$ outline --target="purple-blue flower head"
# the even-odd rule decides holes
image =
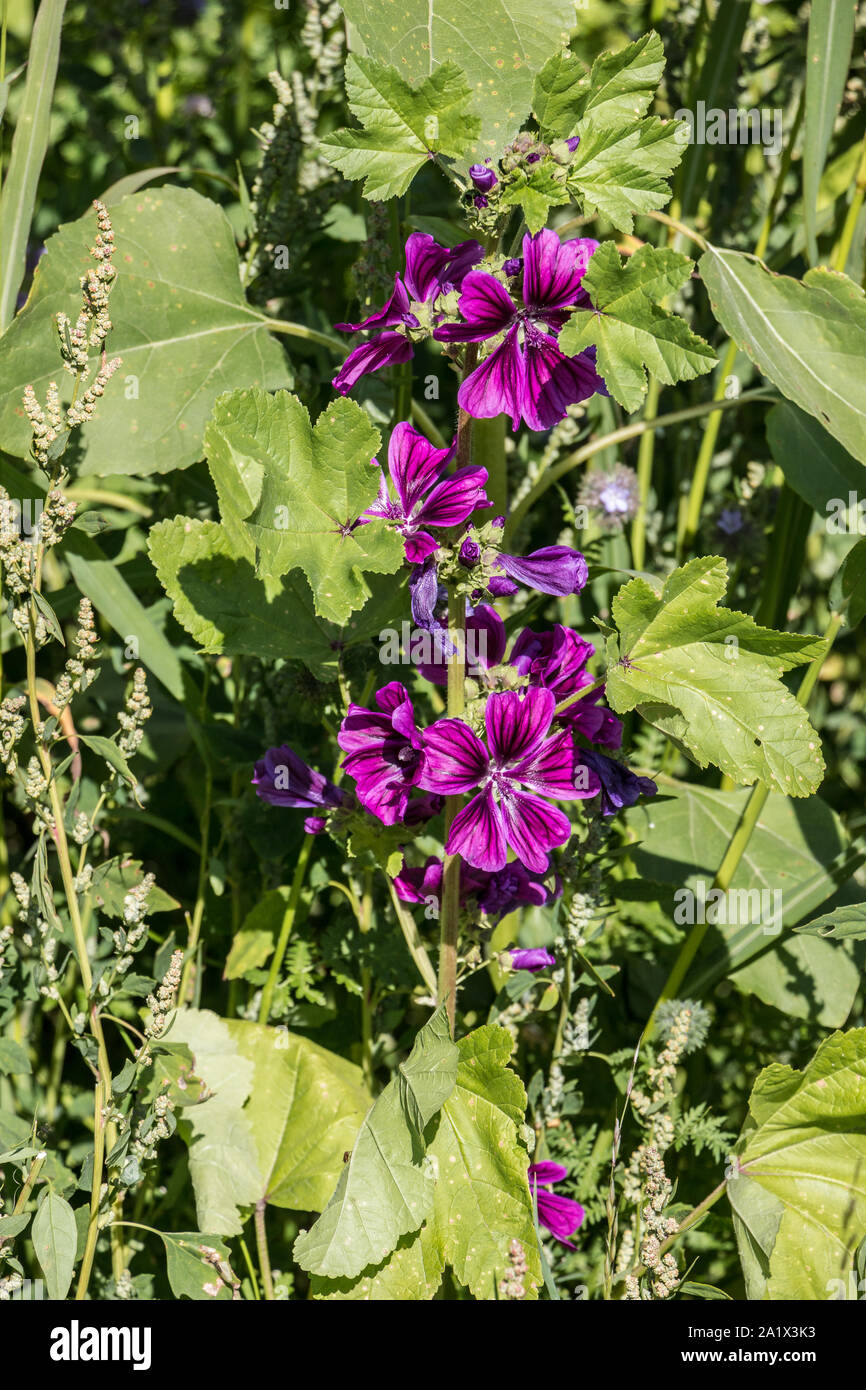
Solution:
[[[414,709],[406,688],[398,682],[392,682],[375,692],[376,712],[351,703],[338,731],[338,744],[346,755],[342,767],[355,779],[358,801],[387,826],[404,819],[409,806],[410,792],[420,784],[425,762],[423,738],[415,723]]]
[[[478,192],[483,194],[491,191],[499,181],[493,169],[484,164],[475,164],[469,167],[469,176]]]
[[[556,964],[555,957],[544,948],[512,948],[509,952],[513,969],[537,973]]]

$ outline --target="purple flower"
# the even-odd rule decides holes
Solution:
[[[595,776],[588,779],[589,787],[579,789],[574,783],[575,761],[571,735],[568,729],[549,735],[556,700],[550,691],[529,688],[522,698],[515,691],[491,694],[484,713],[488,747],[460,719],[448,718],[437,721],[423,734],[426,759],[421,786],[453,796],[478,789],[471,801],[455,816],[448,838],[447,853],[460,854],[471,866],[495,873],[505,867],[509,845],[525,868],[542,873],[548,869],[548,850],[564,843],[572,833],[569,819],[545,799],[574,800],[598,794]]]
[[[568,1175],[566,1167],[553,1162],[545,1161],[529,1165],[528,1173],[530,1189],[537,1201],[538,1219],[559,1242],[571,1248],[575,1248],[568,1238],[578,1230],[585,1217],[585,1211],[578,1202],[549,1191],[552,1185],[565,1179]]]
[[[657,785],[651,778],[639,776],[624,764],[590,749],[581,749],[579,756],[597,777],[601,785],[601,812],[603,816],[611,816],[621,809],[635,804],[641,795],[652,796],[657,792]]]
[[[518,862],[508,863],[502,871],[490,873],[460,862],[460,901],[462,905],[474,899],[479,909],[492,920],[497,920],[520,906],[531,905],[542,906],[561,894],[561,884],[558,879],[554,889],[549,890],[538,875],[529,874]],[[423,867],[403,867],[394,881],[398,896],[406,902],[427,903],[432,898],[440,902],[443,865],[441,859],[429,856]],[[545,963],[554,963],[552,957]]]
[[[625,465],[617,464],[611,472],[601,469],[593,469],[587,475],[578,493],[578,502],[597,513],[598,521],[602,529],[612,532],[621,529],[624,523],[634,518],[640,507],[639,483],[635,471]]]
[[[568,546],[558,545],[540,549],[523,558],[500,553],[498,563],[512,584],[512,593],[516,581],[540,592],[561,597],[581,592],[588,580],[588,568],[583,555]]]
[[[503,621],[493,608],[484,604],[479,604],[473,609],[467,606],[467,615],[465,621],[465,662],[467,674],[471,676],[481,675],[483,671],[499,664],[503,659],[507,640]],[[425,679],[439,685],[447,685],[447,662],[452,643],[445,636],[443,627],[439,641],[434,637],[433,661],[416,661],[419,671]]]
[[[331,384],[344,396],[363,375],[393,364],[407,362],[413,355],[413,346],[405,330],[420,328],[420,321],[412,306],[430,303],[441,294],[460,287],[468,271],[483,258],[484,252],[481,244],[470,239],[450,249],[438,245],[430,235],[414,231],[406,242],[404,276],[396,275],[392,294],[382,308],[358,323],[339,323],[334,326],[344,333],[375,329],[378,335],[352,349]]]
[[[468,170],[470,178],[480,194],[488,193],[499,181],[493,169],[484,164],[473,164]]]
[[[410,791],[420,783],[425,761],[422,736],[416,727],[412,703],[404,686],[398,682],[392,682],[376,692],[375,701],[381,714],[351,703],[342,722],[338,736],[339,747],[347,754],[343,761],[344,768],[356,781],[358,798],[362,805],[386,825],[392,825],[403,819],[408,809]]]
[[[312,835],[320,833],[327,828],[327,821],[324,817],[318,816],[310,816],[305,819],[304,824],[305,833]]]
[[[516,970],[523,970],[532,973],[537,973],[556,964],[555,957],[544,948],[512,948],[510,952],[512,967]]]
[[[407,422],[400,422],[393,429],[388,448],[388,469],[396,494],[396,500],[392,499],[383,473],[377,502],[363,514],[362,521],[377,517],[392,521],[404,537],[406,559],[413,563],[422,562],[438,548],[438,542],[424,527],[451,527],[466,522],[476,508],[490,505],[483,491],[488,476],[485,468],[466,466],[449,475],[445,472],[454,456],[456,444],[449,449],[437,450]]]
[[[269,748],[262,759],[256,762],[252,782],[257,795],[263,800],[273,805],[301,808],[332,807],[342,804],[345,799],[343,792],[320,773],[312,769],[287,745]]]
[[[565,417],[567,406],[607,389],[596,371],[592,348],[574,357],[566,357],[557,344],[557,336],[573,307],[591,303],[580,285],[590,258],[600,243],[585,237],[562,243],[554,231],[544,230],[523,239],[522,302],[516,302],[499,279],[487,272],[471,271],[464,278],[459,306],[464,322],[437,326],[433,337],[446,342],[480,342],[505,336],[462,384],[458,393],[459,405],[476,419],[510,414],[515,431],[522,418],[531,429],[546,430]]]
[[[580,143],[580,136],[574,136],[568,138],[566,141],[569,151],[573,153],[578,147]]]
[[[529,676],[530,684],[552,690],[558,704],[592,683],[593,679],[585,666],[595,651],[594,645],[572,630],[558,624],[550,631],[540,635],[527,628],[517,637],[509,661],[523,674]],[[597,702],[603,698],[603,686],[575,702],[556,716],[558,720],[580,733],[587,741],[616,749],[621,745],[623,725],[618,718]]]

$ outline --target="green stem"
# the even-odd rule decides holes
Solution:
[[[769,795],[770,787],[760,783],[754,786],[713,881],[712,888],[726,892],[740,863]],[[679,989],[708,929],[708,922],[694,924],[682,946],[649,1018],[643,1037],[644,1042],[652,1036],[658,1010],[663,1002],[676,997]],[[843,621],[842,615],[833,613],[825,631],[822,651],[812,662],[803,678],[796,698],[801,707],[807,705],[822,666],[831,648]]]
[[[696,1207],[692,1209],[679,1225],[676,1231],[659,1245],[659,1258],[690,1229],[696,1225],[726,1191],[727,1183],[726,1177]],[[619,1283],[632,1276],[639,1278],[649,1272],[646,1267],[641,1264],[636,1264],[632,1269],[615,1276],[614,1282]]]
[[[648,430],[657,430],[711,413],[737,407],[756,400],[772,400],[776,397],[766,389],[745,393],[736,399],[709,401],[660,416],[653,420],[641,420],[622,427],[606,435],[591,441],[569,454],[545,472],[510,515],[505,538],[510,541],[525,516],[544,493],[569,471],[605,449],[633,438],[640,437]]]
[[[327,348],[338,354],[342,354],[345,350],[345,344],[327,334],[295,322],[272,319],[265,315],[258,315],[259,320],[268,327],[269,331],[299,338]]]
[[[457,961],[460,902],[460,856],[446,853],[443,863],[438,990],[439,1002],[445,1002],[452,1034],[455,1026]],[[448,618],[448,635],[456,650],[448,659],[447,680],[447,714],[449,718],[459,717],[463,712],[465,700],[465,600],[462,594],[450,593],[449,597]],[[460,808],[461,798],[458,794],[446,797],[445,814],[445,841],[447,845],[452,824]]]
[[[491,516],[506,515],[508,510],[508,485],[505,449],[506,427],[506,415],[475,420],[473,430],[473,461],[487,470],[488,478],[485,490],[492,504]]]
[[[267,1201],[263,1198],[258,1201],[255,1210],[255,1224],[256,1240],[264,1297],[265,1301],[273,1301],[275,1296],[269,1254],[265,1221]]]
[[[300,850],[296,864],[288,900],[266,982],[262,992],[258,1023],[267,1024],[270,1015],[275,987],[282,967],[291,931],[296,917],[299,900],[314,839],[314,835],[306,835]]]
[[[839,240],[834,250],[832,261],[832,269],[844,273],[853,240],[856,227],[866,194],[866,134],[864,134],[862,151],[855,182],[854,193]]]
[[[648,428],[640,440],[637,469],[639,489],[639,507],[634,519],[631,532],[631,546],[633,567],[637,570],[643,570],[645,559],[646,513],[651,485],[655,435],[654,430]],[[661,385],[656,377],[650,379],[644,415],[644,423],[651,423],[656,419]]]

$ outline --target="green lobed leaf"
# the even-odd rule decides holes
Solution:
[[[441,64],[455,63],[464,73],[472,95],[470,113],[480,119],[481,128],[459,166],[496,156],[516,135],[530,109],[533,77],[551,53],[563,48],[575,21],[574,0],[549,0],[542,6],[527,6],[524,0],[485,0],[481,5],[469,0],[403,0],[399,6],[376,0],[345,0],[342,6],[350,27],[350,41],[356,53],[363,52],[382,63],[397,63],[403,77],[413,83],[434,73]]]
[[[544,133],[560,138],[568,138],[576,132],[578,123],[591,113],[594,120],[617,123],[644,116],[657,90],[665,65],[664,49],[658,33],[652,31],[615,52],[605,52],[595,59],[590,74],[580,58],[569,50],[553,55],[536,76],[533,91],[533,111]]]
[[[307,411],[298,399],[285,391],[272,396],[258,389],[233,393],[218,400],[204,436],[208,460],[220,500],[223,525],[237,554],[253,562],[270,595],[288,572],[301,568],[310,586],[317,615],[336,624],[346,623],[352,612],[362,608],[370,592],[363,572],[394,573],[403,565],[403,544],[398,534],[381,520],[358,526],[357,521],[378,495],[380,470],[370,465],[381,439],[361,406],[343,398],[330,403],[313,428]]]
[[[275,388],[291,384],[282,349],[268,331],[268,319],[246,303],[241,288],[236,247],[229,220],[216,204],[189,190],[164,188],[128,196],[112,210],[118,275],[111,292],[112,331],[107,344],[109,356],[121,356],[123,365],[109,384],[81,438],[79,471],[100,475],[160,473],[187,467],[200,458],[204,425],[218,395],[241,384]],[[6,451],[29,458],[31,427],[20,406],[25,384],[32,383],[41,400],[49,382],[56,379],[69,398],[73,379],[61,370],[53,321],[56,312],[65,311],[74,323],[80,310],[80,278],[93,263],[88,253],[95,230],[92,210],[48,239],[29,300],[0,341],[0,427]]]
[[[621,231],[631,232],[635,216],[660,208],[668,202],[671,195],[667,180],[681,159],[684,147],[682,123],[651,117],[610,126],[591,115],[580,127],[580,144],[568,169],[568,188],[573,197],[582,204],[585,212],[597,212],[606,217]]]
[[[508,1065],[514,1043],[505,1028],[484,1024],[458,1043],[459,1061],[454,1088],[443,1104],[437,1128],[428,1150],[437,1172],[433,1208],[420,1232],[402,1237],[393,1252],[376,1267],[364,1269],[359,1278],[328,1279],[313,1275],[313,1296],[324,1299],[367,1301],[432,1299],[447,1262],[457,1278],[477,1299],[494,1300],[498,1295],[498,1286],[509,1265],[509,1247],[515,1239],[522,1245],[528,1269],[525,1284],[527,1298],[535,1298],[542,1279],[531,1197],[527,1181],[528,1155],[517,1139],[517,1125],[523,1122],[527,1100],[521,1081]]]
[[[727,333],[787,398],[821,421],[855,458],[866,463],[866,397],[862,383],[862,363],[866,348],[866,294],[847,276],[821,267],[807,271],[802,281],[772,273],[762,262],[744,254],[710,246],[699,262],[699,269],[708,291],[714,314]]]
[[[802,1072],[774,1063],[758,1075],[749,1102],[750,1112],[737,1147],[738,1169],[726,1188],[734,1211],[734,1225],[749,1299],[818,1300],[841,1296],[854,1266],[854,1247],[866,1221],[866,1028],[827,1037]]]
[[[559,339],[564,352],[574,355],[592,344],[596,345],[598,369],[612,395],[629,411],[639,407],[647,388],[647,369],[667,385],[709,372],[717,360],[710,346],[691,331],[683,319],[658,306],[666,296],[676,291],[689,279],[693,262],[669,248],[642,247],[622,265],[614,242],[606,242],[592,255],[581,285],[590,293],[594,309],[575,311],[565,325]]]
[[[49,1188],[45,1193],[34,1218],[31,1233],[35,1256],[44,1275],[48,1297],[53,1300],[61,1300],[65,1298],[72,1281],[77,1247],[77,1230],[75,1216],[71,1207],[65,1199]]]
[[[345,70],[347,100],[352,113],[364,127],[361,131],[344,129],[326,137],[321,143],[322,152],[347,178],[364,179],[364,197],[374,200],[384,200],[404,194],[418,170],[437,153],[452,158],[461,155],[480,130],[480,119],[467,113],[472,93],[461,70],[453,63],[444,63],[414,87],[405,82],[396,69],[370,59],[349,54]]]
[[[483,1025],[461,1040],[457,1085],[443,1107],[438,1128],[429,1150],[438,1167],[433,1217],[442,1254],[460,1282],[479,1299],[496,1299],[499,1283],[508,1269],[508,1249],[513,1239],[522,1245],[528,1269],[525,1281],[527,1296],[533,1298],[541,1278],[532,1202],[527,1179],[528,1155],[518,1140],[517,1125],[523,1122],[527,1099],[520,1079],[508,1064],[514,1044],[508,1031],[495,1025]]]
[[[410,1055],[367,1114],[328,1206],[311,1228],[297,1237],[292,1254],[303,1269],[328,1279],[352,1279],[389,1256],[401,1238],[420,1229],[434,1202],[435,1166],[426,1154],[423,1130],[440,1108],[456,1080],[458,1052],[450,1038],[444,1009],[440,1008],[419,1033]]]
[[[701,556],[672,572],[659,594],[641,578],[632,579],[619,590],[612,604],[612,617],[618,631],[607,639],[606,693],[613,710],[621,714],[635,709],[680,745],[702,768],[712,762],[740,785],[760,781],[791,796],[807,796],[819,787],[824,768],[819,739],[805,712],[779,678],[783,672],[821,655],[823,640],[760,628],[751,616],[718,606],[727,589],[727,564],[722,558]]]

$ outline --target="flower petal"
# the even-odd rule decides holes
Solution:
[[[523,240],[524,260],[523,298],[527,306],[550,309],[563,308],[578,302],[581,281],[592,254],[600,244],[591,238],[576,238],[563,243],[556,232],[545,229],[532,236],[526,235]]]
[[[483,743],[462,720],[454,718],[438,720],[424,731],[423,738],[426,760],[424,775],[420,784],[424,790],[437,791],[446,794],[459,794],[474,789],[486,773],[489,763],[488,753]]]
[[[504,285],[493,276],[485,272],[470,271],[464,279],[459,304],[459,310],[465,322],[461,324],[451,323],[441,325],[435,329],[434,336],[438,341],[455,342],[477,342],[492,337],[508,328],[516,321],[517,309]]]
[[[528,1177],[531,1189],[537,1186],[545,1186],[564,1180],[568,1175],[567,1167],[549,1160],[530,1164],[528,1171]]]
[[[394,427],[388,447],[388,469],[404,509],[404,515],[407,519],[428,491],[436,482],[453,456],[456,446],[442,450],[437,449],[408,422],[400,422]]]
[[[539,1222],[545,1226],[556,1239],[570,1248],[575,1248],[568,1238],[580,1228],[585,1216],[585,1211],[579,1203],[562,1195],[539,1190],[537,1196],[538,1214]]]
[[[488,478],[487,470],[480,467],[466,466],[449,475],[436,485],[415,512],[413,519],[418,525],[445,527],[459,525],[468,519],[476,509],[489,504],[483,490]]]
[[[517,341],[517,330],[512,329],[500,345],[463,381],[458,392],[458,404],[474,418],[493,418],[501,414],[509,414],[514,431],[519,427],[524,395],[525,373],[524,360]]]
[[[571,734],[568,730],[563,730],[550,738],[545,739],[541,747],[534,753],[508,768],[507,773],[509,779],[522,784],[534,793],[558,800],[587,799],[598,792],[598,785],[592,790],[579,788],[575,782],[575,754]]]
[[[496,872],[504,868],[507,861],[507,854],[502,812],[493,799],[492,789],[488,788],[473,798],[457,815],[452,824],[446,849],[449,854],[459,854],[471,866],[490,872]]]
[[[538,688],[527,690],[523,696],[512,690],[489,695],[485,711],[485,724],[492,757],[499,766],[509,767],[521,759],[527,759],[540,749],[550,727],[556,702],[552,692]]]
[[[403,322],[409,311],[409,295],[398,273],[394,281],[394,287],[391,295],[383,307],[364,320],[357,323],[337,323],[334,328],[344,332],[353,332],[380,327],[385,327]]]
[[[588,569],[584,556],[568,546],[552,546],[539,549],[524,557],[512,556],[500,552],[499,562],[508,577],[541,592],[562,597],[574,593],[579,593],[586,585],[588,578]]]
[[[502,797],[501,806],[508,843],[525,867],[539,873],[547,872],[548,864],[548,851],[566,842],[571,834],[571,825],[567,817],[558,809],[539,797],[522,792],[510,791]]]
[[[337,374],[331,382],[335,390],[344,396],[362,376],[390,365],[409,361],[413,355],[413,344],[402,334],[386,330],[365,343],[360,344],[351,351]]]

